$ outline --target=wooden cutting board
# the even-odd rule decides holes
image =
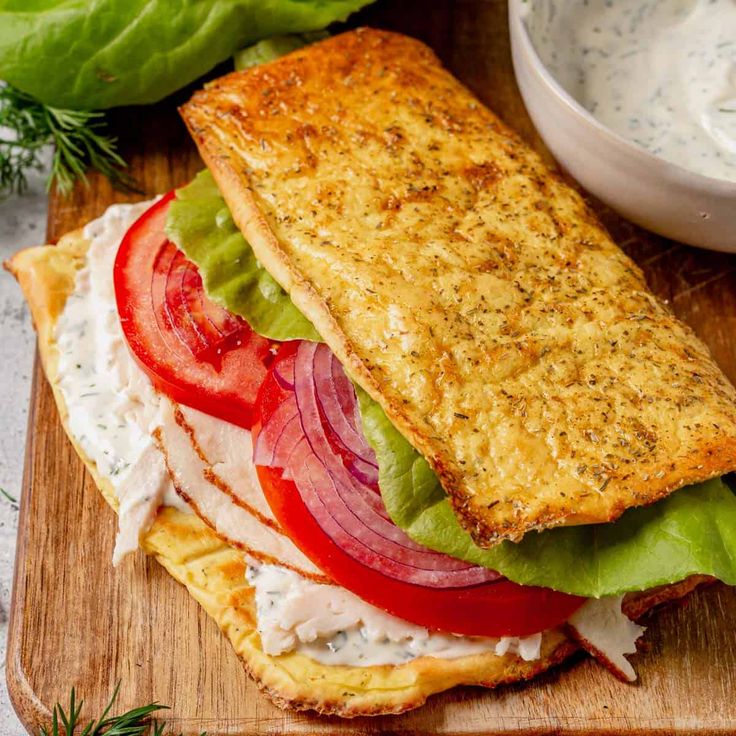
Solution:
[[[9,691],[21,720],[31,729],[48,722],[54,702],[66,699],[72,684],[85,699],[90,717],[100,713],[116,682],[121,681],[119,709],[156,701],[170,705],[171,731],[188,734],[323,733],[469,734],[542,733],[736,733],[736,591],[718,585],[694,594],[686,606],[672,607],[655,616],[647,638],[647,650],[636,657],[640,683],[627,686],[613,679],[602,667],[580,657],[528,685],[506,687],[493,692],[466,688],[432,698],[424,708],[404,716],[342,721],[280,711],[258,692],[223,636],[187,593],[154,562],[139,554],[114,572],[110,564],[116,523],[67,441],[38,361],[34,374],[7,665]],[[505,2],[498,0],[450,2],[378,2],[357,21],[402,31],[428,41],[454,73],[486,103],[543,151],[515,87],[508,46]],[[600,207],[602,217],[619,242],[645,270],[651,285],[706,342],[731,380],[736,380],[736,258],[695,250],[646,234]],[[120,112],[115,118],[132,172],[148,197],[185,182],[202,166],[175,112],[175,99],[155,107]],[[69,200],[51,196],[48,226],[49,241],[101,214],[110,203],[132,198],[114,191],[102,177],[91,176],[89,188],[79,186]]]

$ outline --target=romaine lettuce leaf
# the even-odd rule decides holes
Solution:
[[[300,33],[321,29],[368,4],[369,0],[200,0],[194,2],[172,2],[168,0],[0,0],[0,78],[48,105],[74,109],[96,109],[157,101],[201,76],[244,46],[277,34]]]
[[[237,51],[233,56],[234,65],[236,70],[242,70],[271,61],[307,45],[329,37],[329,33],[325,31],[316,31],[310,33],[281,35],[264,39],[253,45]]]
[[[258,334],[277,340],[303,339],[319,341],[320,337],[313,326],[292,303],[288,295],[257,260],[251,248],[239,231],[209,171],[204,170],[188,185],[178,190],[170,206],[166,226],[167,235],[198,267],[207,293],[215,302],[244,318]]]
[[[736,496],[720,478],[682,489],[649,507],[630,509],[615,523],[566,527],[529,533],[518,543],[504,542],[490,550],[478,547],[457,520],[447,496],[427,462],[395,428],[379,405],[358,388],[364,431],[378,458],[380,489],[389,515],[414,541],[427,547],[498,571],[513,581],[528,585],[537,585],[588,597],[611,596],[682,580],[693,574],[711,575],[731,585],[736,584]]]

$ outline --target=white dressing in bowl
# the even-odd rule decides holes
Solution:
[[[509,0],[510,36],[516,78],[529,115],[553,156],[582,186],[628,220],[673,240],[716,250],[736,252],[736,188],[734,136],[736,117],[733,45],[736,41],[735,0]],[[628,53],[639,58],[627,68]]]
[[[534,47],[548,70],[569,94],[606,127],[660,157],[696,173],[723,180],[736,181],[736,0],[587,0],[533,0],[527,4],[526,22]]]

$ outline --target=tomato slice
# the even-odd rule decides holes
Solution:
[[[124,334],[134,357],[157,389],[178,402],[248,429],[252,426],[257,393],[272,359],[271,342],[253,332],[247,322],[211,301],[205,293],[198,270],[165,235],[165,224],[169,205],[174,196],[172,191],[146,211],[129,229],[119,248],[114,265],[114,283],[118,310]]]
[[[350,590],[364,600],[407,621],[432,629],[466,635],[495,637],[529,635],[563,623],[585,600],[543,588],[519,585],[502,579],[466,587],[443,588],[412,584],[386,575],[351,556],[326,533],[312,514],[297,483],[290,478],[284,478],[282,469],[258,465],[257,470],[264,493],[278,521],[301,551],[338,584]],[[289,361],[293,363],[296,343],[283,344],[273,363],[259,393],[257,405],[258,421],[253,429],[255,442],[261,429],[289,397],[293,387],[286,385],[280,375],[279,367]],[[288,431],[294,432],[293,421]]]

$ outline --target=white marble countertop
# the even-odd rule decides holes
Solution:
[[[3,423],[0,438],[0,552],[0,659],[3,672],[0,681],[0,736],[9,736],[25,733],[8,699],[5,678],[6,638],[15,553],[18,512],[17,502],[10,500],[20,498],[31,377],[35,346],[35,339],[28,310],[18,286],[9,274],[0,271],[0,343],[3,347],[3,376],[0,382],[0,417]],[[45,172],[33,172],[29,177],[29,190],[22,196],[14,195],[0,201],[0,263],[18,250],[23,247],[42,243],[45,235],[47,203],[45,187]]]

